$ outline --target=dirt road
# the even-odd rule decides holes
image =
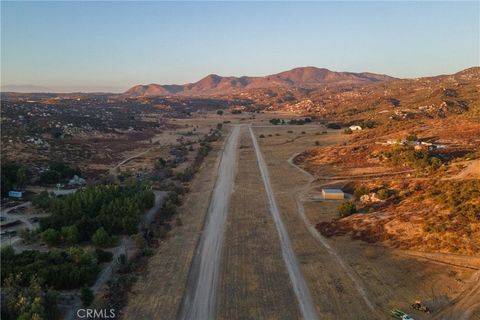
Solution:
[[[237,147],[240,130],[240,126],[235,126],[232,131],[227,141],[223,154],[218,173],[218,177],[216,182],[202,235],[190,272],[180,314],[180,319],[211,319],[215,317],[216,309],[216,292],[218,281],[222,243],[229,206],[230,197],[233,189],[236,167]]]
[[[301,272],[299,266],[296,256],[292,248],[288,234],[283,224],[270,182],[267,166],[262,155],[255,136],[251,128],[249,128],[262,178],[264,183],[265,191],[267,192],[269,207],[277,229],[282,249],[282,253],[293,287],[302,315],[306,319],[317,319],[315,308],[308,288]]]

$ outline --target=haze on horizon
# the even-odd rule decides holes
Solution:
[[[227,76],[263,76],[303,66],[314,66],[335,71],[372,72],[403,78],[410,78],[453,73],[469,67],[480,65],[479,2],[284,2],[109,2],[7,2],[1,1],[1,87],[17,86],[26,90],[61,92],[82,91],[97,91],[120,92],[136,84],[181,84],[196,81],[211,73]]]

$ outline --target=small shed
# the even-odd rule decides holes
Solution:
[[[324,199],[340,200],[344,199],[344,192],[340,189],[322,189],[322,195]]]
[[[8,196],[12,198],[18,198],[18,199],[22,198],[23,194],[23,192],[21,191],[15,191],[11,190],[10,192],[9,190]]]

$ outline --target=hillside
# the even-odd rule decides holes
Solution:
[[[257,91],[249,91],[242,94],[243,98],[252,99],[271,110],[283,110],[303,114],[316,115],[323,118],[350,121],[357,119],[395,119],[399,120],[423,118],[441,118],[453,114],[465,114],[476,117],[480,116],[480,102],[478,98],[480,94],[480,67],[472,67],[451,75],[443,75],[413,79],[398,79],[386,82],[367,83],[362,86],[341,87],[329,86],[306,91],[293,90]]]
[[[184,95],[222,95],[257,88],[274,88],[278,87],[293,88],[316,88],[323,87],[327,85],[360,85],[388,81],[395,79],[389,76],[370,73],[337,72],[322,68],[310,67],[303,67],[263,77],[250,77],[246,76],[238,77],[225,77],[213,74],[209,75],[195,83],[180,85],[161,85],[157,84],[141,85],[134,86],[126,91],[125,95],[134,97],[138,96]]]

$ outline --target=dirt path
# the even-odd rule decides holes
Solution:
[[[283,258],[286,264],[287,268],[302,315],[306,319],[317,319],[317,315],[315,309],[310,293],[299,267],[298,261],[294,252],[287,232],[283,224],[271,185],[267,167],[262,155],[255,136],[251,128],[249,128],[262,178],[264,183],[265,191],[267,192],[269,207],[273,217],[278,233],[281,245]]]
[[[448,178],[449,179],[476,179],[480,178],[480,159],[476,160],[474,160],[468,163],[464,169],[456,175]]]
[[[219,169],[217,181],[213,193],[204,229],[202,235],[190,272],[185,294],[182,305],[180,316],[181,319],[211,319],[215,317],[216,311],[216,292],[218,281],[221,252],[225,226],[229,207],[229,200],[233,189],[236,166],[237,148],[240,130],[240,126],[235,126],[226,143]]]
[[[351,269],[344,262],[334,249],[329,245],[327,241],[318,231],[315,227],[309,220],[305,213],[305,210],[303,205],[304,193],[310,189],[312,182],[316,179],[310,174],[301,168],[297,166],[293,163],[293,158],[298,154],[295,154],[288,160],[289,164],[298,169],[308,177],[309,181],[306,185],[297,192],[295,196],[299,215],[310,233],[320,244],[326,248],[328,252],[335,260],[342,269],[352,281],[355,285],[356,289],[364,301],[366,305],[369,309],[374,310],[374,305],[370,300],[365,290],[362,282]]]
[[[110,174],[114,174],[116,173],[118,168],[121,166],[134,159],[140,157],[145,154],[152,150],[152,148],[148,148],[148,149],[141,152],[135,154],[123,160],[114,166],[110,168]]]
[[[193,258],[204,226],[205,218],[216,181],[220,160],[225,146],[224,139],[220,141],[212,143],[213,148],[206,158],[201,168],[190,185],[190,192],[186,194],[183,204],[179,209],[176,217],[181,221],[183,225],[177,226],[168,233],[168,237],[164,239],[153,256],[149,260],[147,268],[137,280],[128,296],[127,302],[119,318],[138,320],[177,319],[184,294],[188,275],[191,268]]]

